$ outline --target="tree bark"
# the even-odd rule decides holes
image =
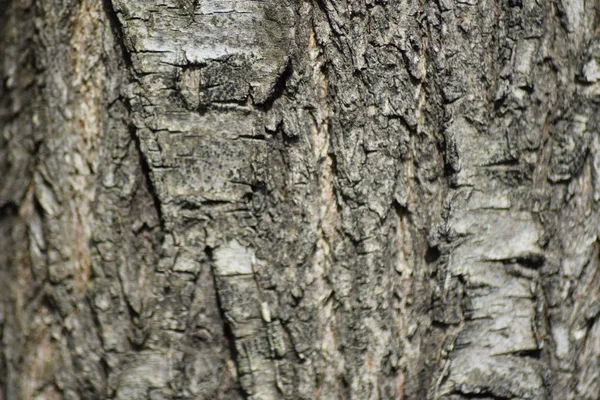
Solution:
[[[597,0],[397,0],[393,1],[327,0],[0,0],[0,399],[596,399],[600,397],[600,5]]]

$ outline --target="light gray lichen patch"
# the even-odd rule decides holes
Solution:
[[[215,267],[215,271],[216,275],[236,275],[253,274],[253,264],[255,257],[254,250],[243,246],[235,239],[224,245],[219,247],[214,251]]]

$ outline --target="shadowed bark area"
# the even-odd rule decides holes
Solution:
[[[273,0],[66,0],[60,1],[0,0],[0,391],[0,399],[531,399],[598,399],[600,379],[600,3],[592,0],[397,0],[393,1]]]

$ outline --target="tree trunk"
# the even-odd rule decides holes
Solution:
[[[365,0],[0,0],[0,399],[586,399],[600,399],[600,5],[599,0]]]

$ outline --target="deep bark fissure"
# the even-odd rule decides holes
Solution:
[[[151,176],[152,172],[145,157],[145,155],[141,148],[140,140],[136,133],[136,129],[133,125],[129,125],[129,132],[139,158],[139,162],[143,176],[144,184],[152,198],[153,205],[158,216],[162,232],[165,232],[165,224],[161,208],[161,202],[156,191],[156,189],[152,182]],[[131,112],[130,107],[128,112]]]

